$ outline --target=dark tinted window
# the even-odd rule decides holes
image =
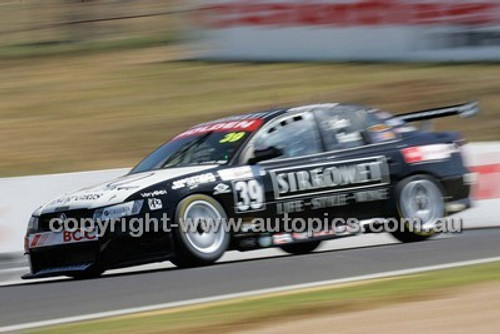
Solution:
[[[236,152],[247,140],[253,131],[242,131],[239,129],[230,129],[226,131],[219,129],[215,131],[202,132],[203,131],[189,130],[184,134],[182,134],[162,146],[147,157],[134,168],[130,173],[137,173],[157,169],[178,167],[203,164],[225,164],[233,157]]]
[[[366,111],[358,107],[350,106],[338,106],[326,109],[319,109],[315,111],[316,116],[319,122],[320,128],[327,150],[334,150],[358,147],[366,144],[364,131],[367,127],[366,116]]]
[[[283,157],[295,157],[322,152],[322,148],[314,117],[311,113],[305,113],[292,116],[273,122],[270,126],[263,129],[264,132],[258,134],[254,143],[254,149],[259,150],[265,149],[271,147],[275,147],[281,149],[283,153]]]

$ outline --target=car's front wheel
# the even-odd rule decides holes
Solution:
[[[439,184],[433,177],[425,175],[416,175],[405,179],[398,184],[396,191],[399,216],[399,220],[393,231],[391,231],[392,235],[401,242],[415,242],[425,240],[437,234],[432,227],[435,221],[444,217],[445,213],[445,205],[443,193]]]
[[[279,247],[285,252],[290,254],[297,255],[307,254],[312,252],[316,249],[318,248],[321,243],[321,241],[313,241],[309,242],[304,242],[302,243],[283,245]]]
[[[211,264],[220,258],[228,248],[230,241],[230,234],[226,227],[227,216],[222,206],[214,199],[208,196],[199,194],[187,197],[178,204],[175,217],[176,227],[173,231],[175,252],[174,256],[170,261],[180,268],[188,267],[193,267]]]

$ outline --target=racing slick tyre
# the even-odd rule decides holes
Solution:
[[[420,226],[431,225],[436,220],[444,217],[445,213],[445,205],[443,193],[439,184],[433,177],[425,175],[415,175],[402,180],[396,187],[396,195],[398,211],[398,222],[391,232],[394,237],[400,241],[405,243],[423,241],[437,234],[432,228],[421,230],[410,228],[408,220],[416,218],[420,221]]]
[[[199,194],[187,197],[178,204],[175,216],[175,220],[177,227],[173,229],[174,245],[174,255],[171,262],[180,268],[194,267],[212,264],[222,256],[229,246],[230,240],[230,234],[223,224],[227,220],[227,216],[223,207],[214,199],[208,196]]]
[[[281,250],[282,250],[287,253],[295,255],[299,255],[306,254],[313,252],[314,250],[318,248],[321,243],[321,241],[313,241],[309,242],[306,242],[294,244],[292,244],[280,246]]]

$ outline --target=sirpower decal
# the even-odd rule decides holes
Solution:
[[[297,166],[272,169],[269,172],[271,176],[274,192],[275,199],[282,199],[302,197],[310,195],[323,194],[385,185],[390,183],[389,169],[384,155],[375,157],[313,164],[306,164]]]

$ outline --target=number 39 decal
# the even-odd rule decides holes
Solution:
[[[244,132],[232,132],[234,133],[230,133],[226,134],[224,138],[219,141],[219,143],[223,144],[224,143],[233,143],[238,141],[245,137],[246,133]]]
[[[235,193],[236,212],[247,212],[265,210],[264,202],[265,202],[264,190],[261,184],[257,180],[253,179],[252,180],[240,181],[236,182],[233,188]]]

